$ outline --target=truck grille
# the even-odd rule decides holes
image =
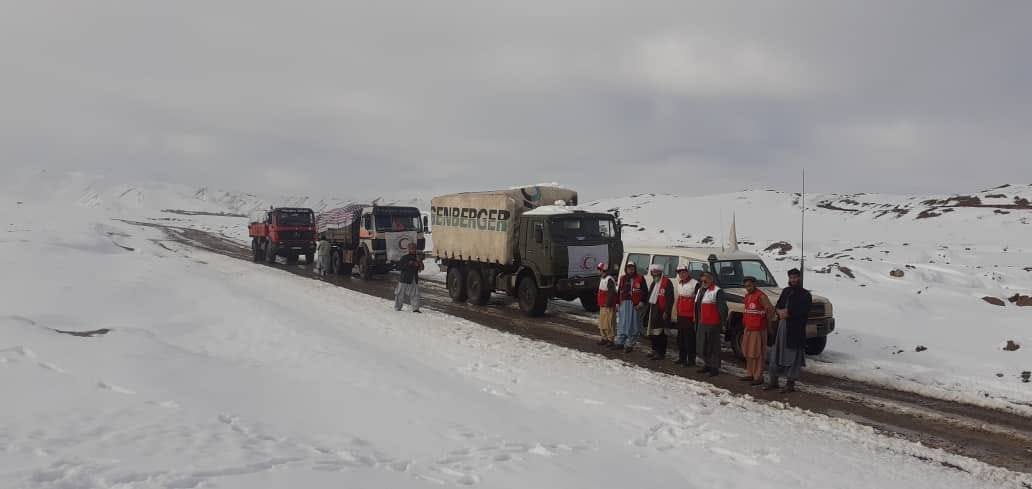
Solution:
[[[280,231],[279,236],[281,241],[314,241],[314,232],[310,231]]]
[[[808,318],[821,318],[825,317],[825,304],[821,303],[812,303],[810,309]]]

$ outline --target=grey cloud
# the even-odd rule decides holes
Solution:
[[[832,191],[960,192],[1010,181],[1032,182],[1030,68],[1025,53],[1032,8],[1027,2],[783,2],[745,6],[714,2],[657,1],[473,2],[149,2],[108,0],[72,3],[6,1],[0,25],[0,165],[97,171],[262,192],[349,196],[429,194],[534,181],[561,181],[594,196],[644,191],[702,193],[768,185],[791,187],[805,165],[814,189]]]

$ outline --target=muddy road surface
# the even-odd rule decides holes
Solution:
[[[423,283],[422,298],[424,307],[466,319],[491,328],[554,344],[619,360],[648,369],[711,384],[734,393],[851,420],[874,428],[885,434],[913,441],[1019,472],[1032,473],[1032,418],[956,402],[946,401],[866,383],[803,372],[798,392],[786,395],[754,388],[736,378],[744,372],[742,364],[727,351],[724,356],[727,373],[714,379],[698,374],[695,367],[684,368],[673,364],[672,360],[656,361],[647,359],[648,348],[640,348],[629,354],[600,347],[593,317],[579,309],[579,303],[566,304],[553,302],[546,317],[526,318],[509,298],[493,295],[489,306],[481,307],[451,301],[442,283],[428,281]],[[146,222],[128,222],[131,224],[162,229],[172,241],[225,256],[251,261],[251,250],[242,244],[205,231]],[[270,266],[297,275],[326,281],[345,288],[385,299],[393,299],[395,280],[389,277],[366,281],[350,277],[317,277],[306,264],[291,266],[278,263]]]

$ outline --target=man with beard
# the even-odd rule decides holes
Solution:
[[[665,358],[668,344],[668,335],[673,334],[671,319],[674,301],[674,290],[671,280],[664,276],[663,267],[654,263],[650,268],[650,274],[653,280],[649,301],[648,332],[653,352],[648,357],[653,360],[661,360]]]
[[[812,302],[812,294],[802,287],[802,277],[799,269],[793,269],[788,272],[789,284],[782,292],[776,304],[776,308],[779,321],[775,343],[769,357],[769,372],[770,378],[765,390],[773,390],[779,388],[778,377],[784,374],[788,380],[781,393],[795,392],[795,384],[805,363],[806,325]]]

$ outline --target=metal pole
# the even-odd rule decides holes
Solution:
[[[804,254],[805,233],[805,167],[802,171],[802,185],[800,202],[801,204],[801,229],[800,252],[800,268],[801,278],[805,277],[805,252]]]

